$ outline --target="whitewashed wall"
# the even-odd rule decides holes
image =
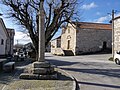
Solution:
[[[4,28],[2,23],[0,19],[0,55],[4,55],[6,53],[5,48],[6,50],[6,43],[7,37],[5,32],[5,28]],[[4,42],[2,46],[1,44],[1,41],[3,38]]]
[[[61,41],[61,48],[64,50],[68,50],[68,40],[70,40],[69,50],[72,50],[75,55],[76,40],[76,28],[75,30],[76,27],[74,25],[68,24],[68,27],[67,28],[63,28],[62,30]],[[73,26],[74,26],[74,27],[73,28]]]

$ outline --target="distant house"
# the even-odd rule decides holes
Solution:
[[[11,55],[13,54],[13,49],[14,37],[14,33],[15,35],[14,29],[8,29],[6,28],[4,23],[1,17],[0,19],[0,56]]]
[[[61,36],[60,36],[52,40],[51,41],[51,53],[57,55],[63,55],[64,54],[62,49],[61,48]]]
[[[71,52],[75,55],[86,53],[90,53],[97,52],[103,50],[111,50],[112,46],[112,28],[111,24],[94,23],[86,22],[72,22],[72,24],[68,24],[68,26],[67,27],[63,27],[62,31],[61,40],[61,45],[62,51],[63,49],[65,54],[66,52],[66,54],[70,52]]]
[[[13,49],[14,45],[13,47],[14,43],[14,37],[15,33],[14,29],[7,28],[8,35],[7,42],[7,49],[6,50],[7,54],[12,55],[13,55]]]

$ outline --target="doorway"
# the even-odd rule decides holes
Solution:
[[[70,40],[68,40],[67,49],[70,49]]]
[[[103,47],[102,47],[104,51],[107,47],[107,42],[105,40],[103,43]]]

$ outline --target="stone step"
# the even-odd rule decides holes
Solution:
[[[44,62],[35,62],[32,64],[32,68],[49,68],[50,67],[50,63],[46,61]]]
[[[21,79],[28,79],[41,80],[50,80],[57,79],[58,76],[56,72],[55,73],[48,75],[41,75],[35,74],[23,73],[18,77]]]
[[[49,67],[51,68],[33,68],[32,71],[33,74],[42,74],[42,75],[54,73],[54,67]]]

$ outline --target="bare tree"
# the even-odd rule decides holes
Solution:
[[[35,46],[36,53],[38,53],[38,25],[39,27],[38,22],[38,17],[37,13],[38,14],[40,2],[41,0],[2,0],[2,2],[3,4],[8,6],[9,8],[8,13],[9,17],[11,17],[15,19],[18,23],[28,30],[28,32],[32,41],[34,46]],[[45,45],[49,44],[48,43],[58,30],[63,23],[68,22],[69,22],[70,19],[73,18],[74,14],[76,14],[75,9],[77,4],[77,0],[43,0],[41,1],[44,1],[44,6],[46,18],[45,23],[46,24],[45,31]]]

